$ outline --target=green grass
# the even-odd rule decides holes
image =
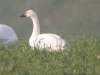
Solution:
[[[10,47],[6,49],[2,48],[0,50],[0,75],[100,75],[100,58],[97,57],[100,56],[100,39],[98,37],[84,36],[76,36],[74,37],[70,36],[67,38],[68,44],[69,42],[67,49],[66,49],[62,52],[50,52],[43,50],[44,51],[38,50],[32,50],[29,46],[27,41],[25,40],[21,40],[18,44],[11,46]]]

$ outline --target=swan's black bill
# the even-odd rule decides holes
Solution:
[[[27,17],[25,15],[21,15],[20,17]]]

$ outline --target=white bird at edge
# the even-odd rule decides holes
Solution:
[[[2,24],[0,24],[0,47],[7,47],[11,44],[13,44],[18,41],[18,38],[14,30],[9,26]]]
[[[34,49],[35,48],[41,49],[45,49],[49,51],[57,51],[62,50],[62,52],[65,48],[66,44],[65,40],[64,40],[58,35],[49,33],[41,34],[40,33],[40,26],[38,18],[36,13],[32,10],[29,10],[27,11],[22,15],[19,17],[27,17],[31,18],[31,19],[33,23],[33,30],[30,38],[29,41],[30,46]]]

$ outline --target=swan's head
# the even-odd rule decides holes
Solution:
[[[32,10],[30,10],[26,11],[23,15],[20,16],[23,17],[31,17],[29,18],[33,17],[36,17],[36,13]]]

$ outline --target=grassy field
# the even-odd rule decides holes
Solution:
[[[25,40],[21,40],[18,44],[11,46],[7,49],[1,48],[0,51],[0,75],[100,75],[100,39],[99,37],[85,36],[68,36],[70,37],[66,38],[68,42],[68,47],[62,52],[50,52],[43,50],[44,51],[38,50],[32,50],[29,46],[27,41]]]

